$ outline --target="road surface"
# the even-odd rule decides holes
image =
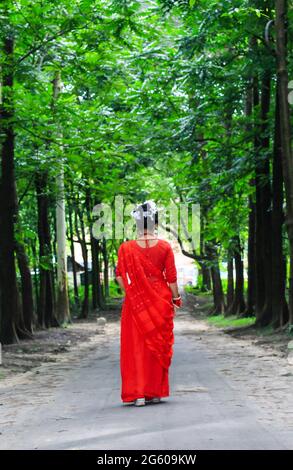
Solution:
[[[166,450],[171,449],[293,449],[292,366],[288,366],[286,360],[245,341],[232,338],[196,319],[183,309],[175,318],[175,339],[173,360],[169,371],[171,395],[158,404],[148,404],[144,407],[136,407],[122,404],[120,396],[119,341],[120,321],[108,323],[98,345],[59,364],[45,364],[36,370],[31,375],[1,389],[0,424],[0,449],[120,449]]]

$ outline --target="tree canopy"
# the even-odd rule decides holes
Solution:
[[[292,106],[289,102],[288,82],[293,75],[293,8],[286,1],[246,0],[207,1],[203,0],[57,0],[48,2],[41,0],[8,0],[0,6],[1,142],[2,154],[0,194],[0,280],[1,314],[0,338],[3,343],[32,335],[35,327],[60,325],[69,319],[64,303],[68,294],[62,283],[62,268],[58,251],[62,234],[56,228],[62,218],[62,212],[56,210],[63,200],[67,249],[74,263],[74,242],[80,243],[84,260],[85,284],[82,294],[78,288],[74,271],[74,296],[69,307],[83,316],[105,304],[109,291],[108,269],[115,263],[119,240],[99,241],[90,235],[93,207],[100,202],[113,203],[115,196],[122,195],[128,204],[153,199],[162,204],[184,202],[201,204],[201,247],[195,251],[188,239],[181,240],[183,252],[195,260],[200,270],[200,290],[212,289],[215,313],[255,315],[257,324],[287,325],[293,323],[293,232],[291,218],[293,207],[293,184],[291,139],[292,133]],[[220,268],[222,261],[228,265],[227,290],[222,287]],[[247,287],[244,281],[244,261],[247,268]],[[93,264],[90,282],[90,259]]]

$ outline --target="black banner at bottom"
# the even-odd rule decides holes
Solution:
[[[247,465],[259,463],[263,465],[280,465],[288,459],[292,460],[292,450],[255,450],[198,450],[148,450],[144,451],[116,450],[34,450],[21,450],[17,451],[4,450],[2,454],[3,461],[9,461],[9,464],[27,464],[31,466],[36,463],[38,465],[44,464],[47,465],[80,465],[92,468],[98,468],[103,465],[110,468],[117,467],[122,469],[143,467],[146,465],[178,465],[181,467],[190,466],[200,467],[208,465],[225,465],[226,469],[230,465]]]

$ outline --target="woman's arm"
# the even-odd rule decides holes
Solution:
[[[170,283],[169,284],[170,288],[172,292],[172,297],[175,298],[179,297],[179,293],[177,281],[176,282]]]
[[[179,292],[177,281],[177,271],[175,263],[175,259],[173,251],[171,247],[172,246],[169,246],[167,254],[165,261],[165,265],[166,279],[168,283],[172,293],[173,303],[176,307],[181,307],[182,303],[181,298]]]
[[[182,301],[181,297],[179,293],[177,281],[176,282],[170,283],[169,284],[170,288],[172,292],[173,305],[177,308],[183,307],[182,306]]]
[[[122,276],[117,276],[116,279],[121,289],[125,292],[125,289],[123,280]]]

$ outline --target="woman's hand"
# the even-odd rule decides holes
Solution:
[[[172,298],[172,302],[176,309],[177,308],[181,308],[182,306],[182,301],[181,296],[177,296],[179,297],[174,297]]]

